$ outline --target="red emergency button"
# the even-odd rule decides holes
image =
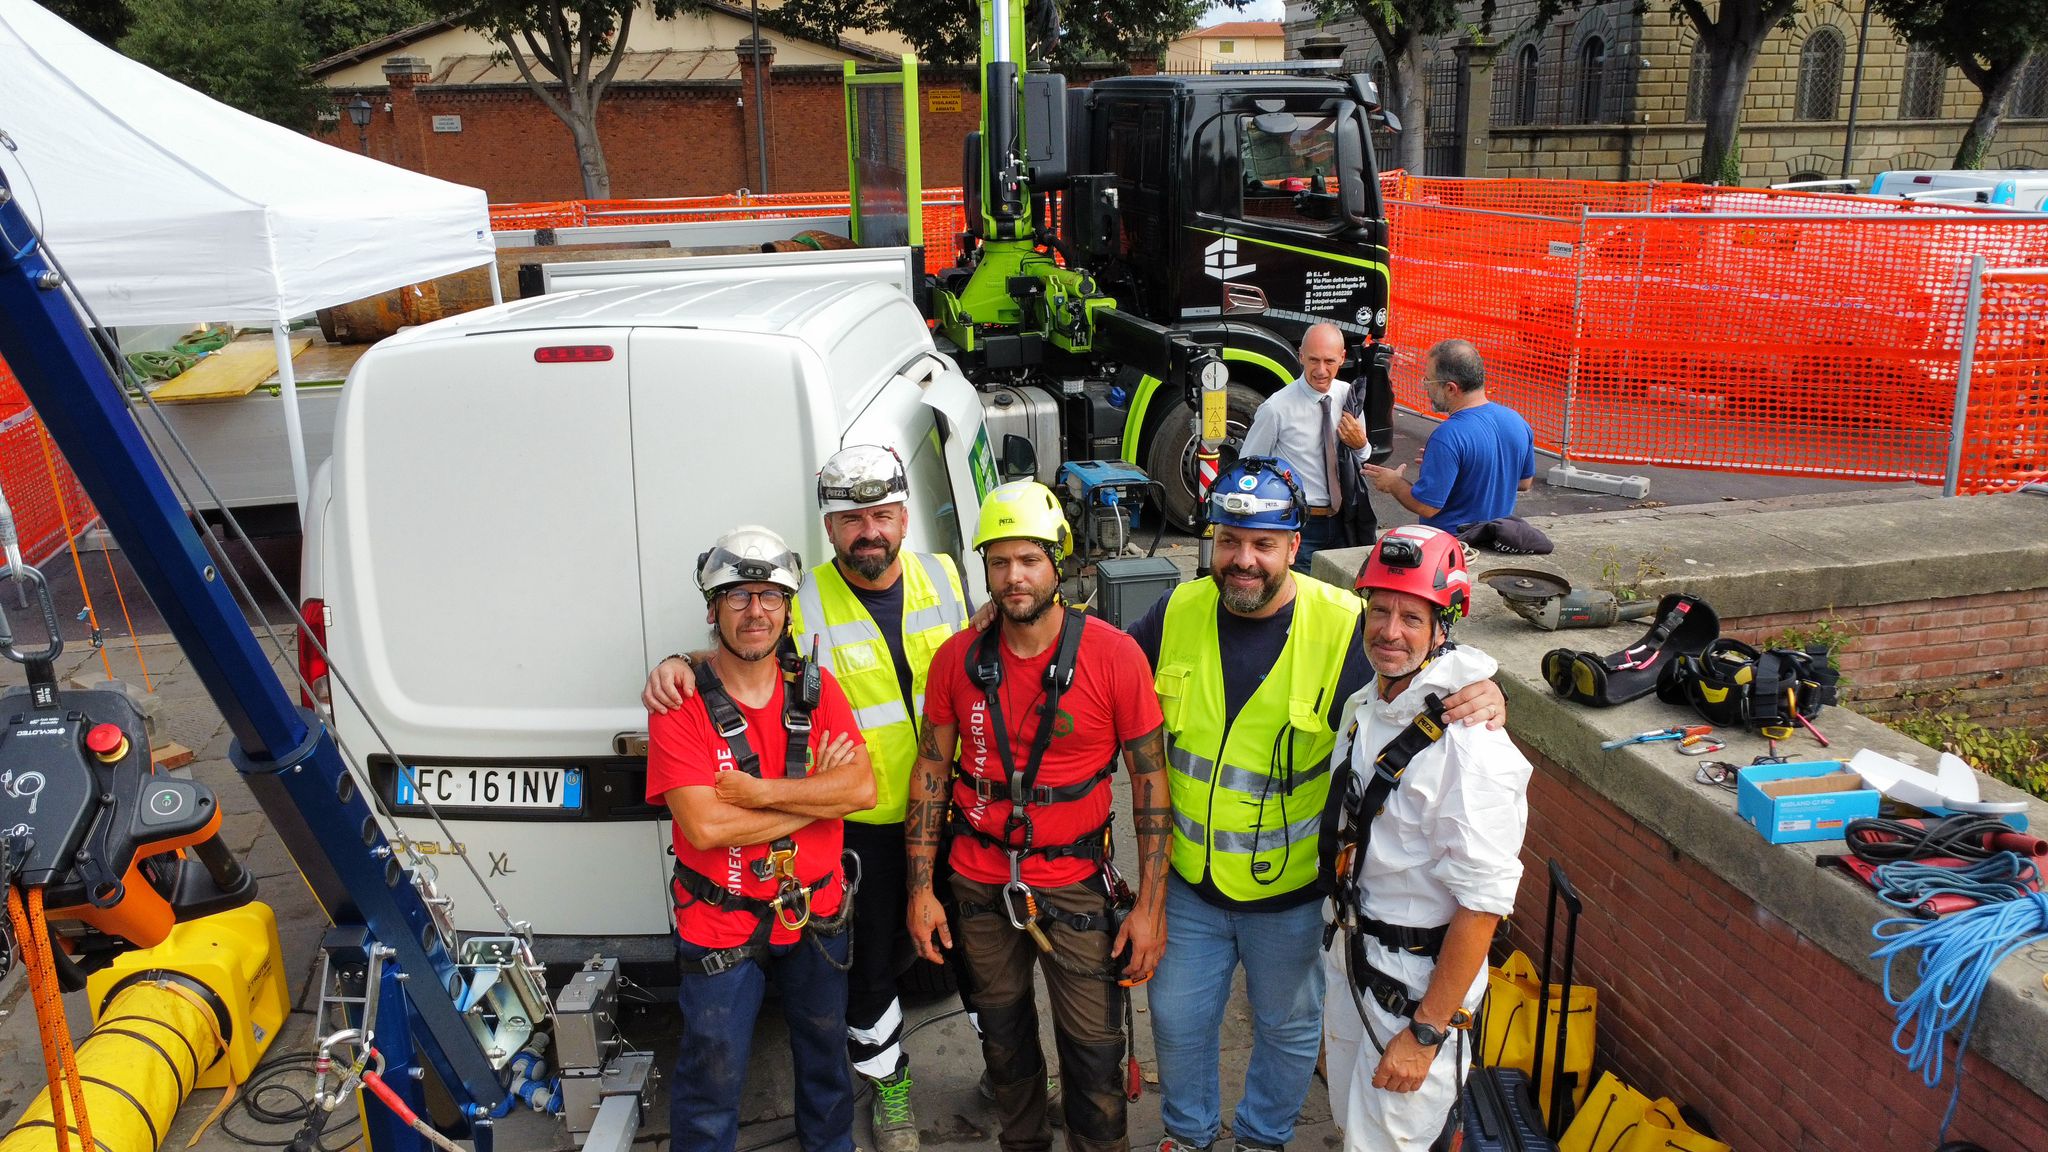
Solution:
[[[104,763],[114,763],[124,758],[128,750],[128,742],[124,731],[117,725],[110,723],[102,723],[89,730],[85,740],[88,750]]]

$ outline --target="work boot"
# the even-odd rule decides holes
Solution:
[[[912,1080],[907,1067],[890,1077],[873,1081],[874,1097],[871,1108],[871,1116],[876,1152],[918,1152],[920,1139],[911,1101]]]
[[[1156,1152],[1211,1152],[1212,1144],[1197,1145],[1180,1139],[1168,1133],[1159,1143]]]
[[[1050,1122],[1055,1127],[1064,1127],[1063,1098],[1061,1084],[1058,1076],[1048,1074],[1047,1079],[1047,1093]],[[985,1069],[978,1083],[978,1092],[983,1100],[993,1103],[996,1097],[993,1082]]]
[[[1240,1140],[1234,1140],[1234,1152],[1285,1152],[1284,1146],[1278,1147],[1260,1145]]]

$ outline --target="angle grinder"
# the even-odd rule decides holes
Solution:
[[[1623,601],[1611,593],[1601,590],[1575,592],[1562,576],[1537,569],[1500,568],[1488,571],[1478,580],[1499,592],[1513,612],[1544,630],[1603,627],[1624,621],[1646,618],[1654,614],[1658,601],[1652,600]]]

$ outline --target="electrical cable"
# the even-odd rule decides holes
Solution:
[[[1860,859],[1873,864],[1941,857],[1980,861],[1994,854],[1990,838],[2013,831],[2013,827],[1992,816],[1960,814],[1929,824],[1877,818],[1861,818],[1850,821],[1843,831],[1849,849]]]
[[[1944,1073],[1943,1039],[1960,1025],[1951,1095],[1936,1140],[1944,1141],[1961,1099],[1964,1060],[1983,996],[1998,964],[2024,948],[2048,940],[2048,894],[2028,892],[2019,897],[1958,912],[1931,922],[1914,918],[1888,918],[1875,924],[1871,934],[1882,943],[1872,956],[1883,961],[1883,993],[1897,1013],[1892,1045],[1929,1088],[1937,1087]],[[1894,964],[1916,948],[1919,952],[1914,991],[1903,995],[1894,993]]]
[[[294,1134],[312,1112],[311,1082],[316,1058],[312,1053],[299,1052],[275,1057],[260,1064],[244,1083],[232,1105],[220,1118],[218,1129],[240,1143],[259,1148],[288,1148],[295,1142],[292,1134],[278,1140],[237,1130],[229,1121],[241,1113],[260,1124],[293,1126]],[[337,1128],[344,1136],[334,1143],[320,1142],[320,1152],[343,1152],[361,1139],[356,1131],[361,1125],[344,1123]],[[305,1088],[284,1081],[292,1075],[302,1075],[306,1080]]]
[[[2033,862],[2009,851],[1997,853],[1962,869],[1902,859],[1876,866],[1873,885],[1879,898],[1899,909],[1914,912],[1930,906],[1933,896],[1945,894],[1965,896],[1983,905],[2013,900],[2035,891],[2040,877]]]

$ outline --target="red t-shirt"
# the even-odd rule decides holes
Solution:
[[[1122,744],[1155,731],[1163,722],[1147,660],[1129,635],[1100,619],[1089,616],[1079,645],[1076,676],[1060,700],[1052,738],[1033,784],[1055,788],[1091,778],[1116,755]],[[966,673],[969,654],[980,634],[968,629],[949,639],[932,659],[925,702],[926,714],[934,723],[958,726],[960,770],[983,779],[1005,780],[1000,750],[990,729],[985,695]],[[1045,670],[1058,646],[1026,660],[1015,655],[1005,643],[999,648],[1003,667],[999,699],[1015,766],[1023,768],[1037,731]],[[1035,845],[1070,844],[1104,825],[1110,812],[1110,781],[1078,800],[1029,807]],[[1008,854],[972,836],[955,836],[949,860],[959,873],[980,883],[999,884],[1009,881]],[[1022,862],[1022,878],[1034,886],[1054,887],[1080,882],[1099,867],[1091,860],[1027,855]],[[1012,805],[1007,799],[982,800],[956,779],[952,801],[976,828],[1003,838]],[[1009,842],[1022,843],[1021,829]]]
[[[665,793],[682,786],[713,786],[718,772],[737,770],[729,746],[711,722],[701,697],[692,695],[666,714],[650,714],[646,796],[649,803],[665,805]],[[839,911],[844,897],[840,867],[844,827],[840,820],[816,820],[794,833],[797,877],[807,886],[829,873],[834,879],[813,894],[812,914],[827,917]],[[703,850],[691,846],[678,825],[673,832],[674,853],[682,865],[740,895],[766,900],[775,896],[775,881],[756,878],[752,863],[769,855],[770,844]],[[696,901],[671,883],[677,909],[678,933],[685,942],[709,948],[726,948],[746,943],[757,929],[758,919],[746,910],[725,911]],[[734,700],[747,723],[746,739],[759,758],[764,780],[784,777],[787,733],[783,723],[784,692],[780,678],[766,706],[756,709]],[[810,746],[814,754],[834,735],[842,732],[865,745],[847,699],[831,674],[823,671],[820,703],[814,711]],[[777,924],[772,930],[771,944],[796,942],[800,935]]]

